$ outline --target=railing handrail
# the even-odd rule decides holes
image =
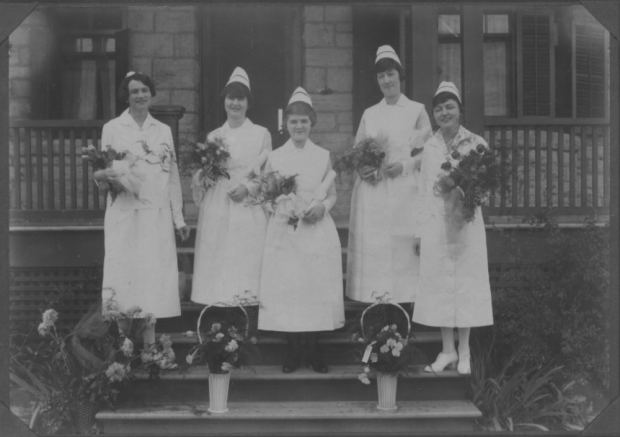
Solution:
[[[496,126],[539,126],[562,125],[568,126],[572,125],[576,126],[593,125],[609,125],[610,121],[609,118],[566,118],[544,117],[525,117],[519,118],[497,117],[485,117],[485,128]]]
[[[9,127],[18,128],[101,128],[109,120],[34,120],[17,119],[9,121]]]

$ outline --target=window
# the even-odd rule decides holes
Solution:
[[[453,82],[462,93],[462,46],[461,23],[461,14],[440,14],[438,17],[438,36],[439,40],[438,49],[438,84],[442,81],[448,81]]]
[[[123,105],[118,103],[116,97],[118,85],[122,79],[128,67],[128,30],[123,30],[123,8],[86,8],[68,7],[49,9],[48,14],[52,29],[52,40],[48,46],[45,63],[39,85],[38,102],[32,104],[40,107],[35,118],[52,119],[78,119],[82,120],[109,119],[118,115]]]
[[[512,116],[512,99],[512,61],[513,57],[512,53],[513,37],[511,16],[507,14],[484,14],[483,19],[483,42],[484,78],[484,99],[486,116]]]
[[[574,79],[575,111],[575,117],[605,117],[605,74],[606,66],[605,55],[606,47],[604,30],[593,26],[574,24],[573,31],[573,50],[574,64],[573,75]]]

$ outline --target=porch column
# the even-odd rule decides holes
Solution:
[[[185,107],[178,105],[152,105],[150,108],[150,112],[152,116],[163,123],[167,124],[171,128],[173,137],[176,156],[179,157],[179,121],[183,116],[186,110]]]
[[[483,15],[481,6],[465,4],[463,8],[462,22],[463,26],[463,83],[461,91],[465,107],[464,126],[469,130],[479,135],[484,136],[484,67],[483,44]]]
[[[412,30],[412,53],[407,53],[406,56],[411,56],[412,61],[412,71],[406,73],[412,75],[412,94],[413,100],[424,104],[429,115],[432,120],[432,113],[431,102],[438,85],[437,80],[437,54],[438,44],[437,21],[437,12],[435,4],[415,4],[411,6]]]

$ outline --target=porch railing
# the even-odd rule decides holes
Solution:
[[[57,218],[102,218],[105,207],[105,198],[94,183],[92,177],[92,167],[82,160],[81,148],[91,145],[99,147],[104,120],[87,121],[75,120],[20,120],[10,122],[10,187],[12,195],[10,200],[11,218],[38,220]]]
[[[521,216],[543,208],[552,208],[556,214],[569,216],[582,215],[593,212],[608,213],[610,198],[610,137],[609,122],[605,120],[550,119],[526,124],[521,120],[486,120],[485,137],[491,147],[497,148],[502,163],[504,182],[499,190],[490,197],[486,214],[494,216]]]
[[[607,213],[609,209],[610,187],[610,134],[608,121],[559,119],[527,123],[505,120],[486,120],[485,137],[491,146],[497,148],[505,172],[504,184],[489,198],[485,216],[522,216],[549,206],[559,215],[579,216],[593,212]],[[41,221],[50,220],[99,219],[104,216],[105,199],[92,180],[92,169],[81,160],[81,148],[90,145],[99,146],[103,121],[57,120],[22,120],[10,122],[10,200],[11,218],[15,220]]]

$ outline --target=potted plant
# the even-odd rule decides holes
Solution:
[[[418,371],[416,364],[417,358],[422,353],[409,342],[409,334],[411,327],[408,313],[398,304],[379,300],[365,309],[360,318],[359,329],[353,335],[353,340],[365,345],[360,361],[363,366],[363,371],[358,377],[363,384],[370,384],[369,376],[376,375],[378,394],[378,401],[377,410],[396,410],[397,379],[399,375],[411,375]],[[406,322],[406,332],[399,333],[397,314],[403,312]],[[395,307],[400,311],[389,311]]]
[[[207,410],[212,413],[224,413],[228,411],[227,405],[230,374],[231,369],[237,369],[248,363],[250,355],[256,352],[256,337],[249,335],[250,324],[247,311],[242,304],[235,305],[217,304],[232,307],[237,306],[242,310],[243,316],[242,320],[229,311],[225,311],[225,315],[207,323],[207,330],[201,333],[201,323],[202,317],[210,306],[208,305],[203,308],[198,319],[196,334],[190,331],[185,335],[197,337],[197,344],[190,349],[186,358],[187,364],[192,365],[204,362],[209,370],[209,392],[210,406]]]

